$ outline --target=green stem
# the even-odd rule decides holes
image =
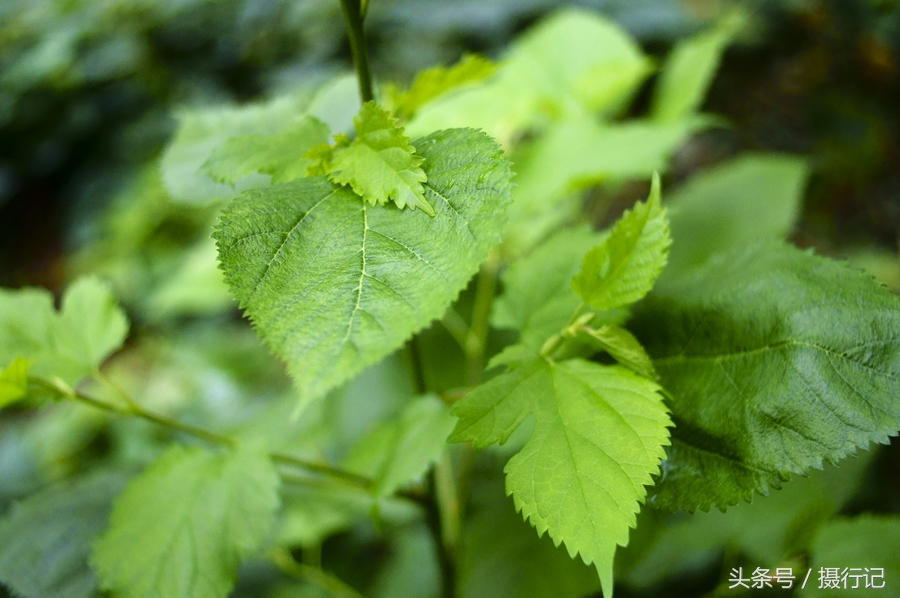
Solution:
[[[351,51],[356,69],[362,103],[374,101],[374,97],[368,61],[368,57],[363,27],[364,12],[360,0],[341,0]]]
[[[81,392],[61,386],[37,377],[29,377],[30,381],[53,393],[117,415],[138,417],[174,431],[181,432],[221,446],[234,447],[240,445],[238,440],[149,410],[144,407],[120,387],[117,387],[117,394],[121,394],[127,406],[123,407],[106,402]],[[268,455],[273,462],[295,467],[311,472],[328,475],[367,489],[371,487],[374,481],[331,465],[307,460],[283,453],[275,452]]]
[[[464,353],[466,350],[468,336],[470,332],[468,325],[458,313],[450,306],[444,316],[440,321],[443,326],[459,346]]]
[[[349,598],[363,598],[362,594],[338,578],[325,572],[320,568],[304,564],[298,563],[286,549],[273,549],[270,554],[271,561],[285,574],[296,579],[314,584],[338,597]]]
[[[429,472],[428,494],[425,501],[421,503],[425,510],[426,520],[438,558],[441,573],[442,587],[442,598],[456,598],[456,580],[455,547],[459,526],[459,502],[448,451],[445,449],[441,458]],[[417,338],[414,336],[408,345],[413,379],[417,395],[427,391]]]
[[[489,329],[489,318],[496,290],[497,274],[500,264],[499,260],[492,256],[484,265],[480,271],[475,293],[471,324],[465,346],[466,360],[466,380],[467,386],[475,386],[480,383],[485,364],[484,359],[487,337]]]
[[[438,470],[439,465],[431,470],[429,477],[430,494],[431,498],[426,507],[426,521],[434,543],[441,573],[442,589],[441,598],[456,598],[456,563],[454,547],[446,533],[446,525],[445,521],[447,509],[440,499],[445,492],[441,489],[443,475]]]

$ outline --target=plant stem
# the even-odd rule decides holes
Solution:
[[[441,479],[443,475],[439,474],[437,465],[429,475],[429,483],[431,499],[426,508],[426,521],[434,543],[441,574],[442,588],[441,598],[456,598],[456,563],[454,547],[445,533],[445,510],[441,502],[441,493],[439,489],[442,483]]]
[[[59,386],[41,378],[29,377],[30,381],[54,393],[83,403],[95,408],[119,415],[137,417],[167,428],[193,436],[221,446],[234,447],[240,445],[238,440],[149,410],[144,407],[120,387],[116,386],[116,392],[121,395],[127,406],[123,407],[106,402],[81,392]],[[268,455],[274,462],[316,473],[328,475],[367,489],[371,487],[373,483],[371,479],[364,477],[331,465],[307,460],[283,453],[275,452]]]
[[[368,61],[368,57],[363,27],[364,16],[360,0],[341,0],[342,7],[348,32],[350,47],[357,74],[362,102],[374,101],[374,97]]]
[[[442,598],[456,598],[456,574],[455,557],[456,539],[458,535],[460,507],[449,452],[445,449],[441,457],[429,473],[428,496],[422,504],[425,509],[426,522],[432,537],[440,568],[442,584]],[[414,336],[408,344],[412,374],[417,394],[421,394],[427,391],[417,338]]]
[[[480,382],[484,367],[484,357],[489,326],[489,318],[496,289],[496,277],[501,262],[493,255],[484,265],[480,271],[475,293],[471,324],[465,346],[466,360],[466,380],[467,386],[475,386]]]
[[[347,598],[364,598],[359,592],[338,578],[325,572],[320,568],[304,564],[298,563],[286,549],[273,549],[270,554],[272,562],[284,573],[296,579],[315,584],[335,596]]]

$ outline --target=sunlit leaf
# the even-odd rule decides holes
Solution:
[[[613,557],[617,546],[627,544],[629,527],[635,526],[635,515],[664,454],[670,421],[655,384],[619,366],[605,366],[582,360],[555,362],[538,358],[519,364],[475,389],[453,407],[459,421],[451,439],[455,441],[470,441],[477,449],[497,442],[504,443],[527,416],[535,417],[533,436],[506,465],[507,491],[513,496],[517,510],[536,527],[539,535],[547,531],[556,544],[563,542],[573,558],[579,553],[586,564],[595,564],[605,593],[612,592]]]
[[[648,200],[638,204],[619,219],[607,237],[584,256],[581,269],[572,281],[572,286],[587,306],[602,310],[628,305],[644,297],[651,288],[665,265],[671,240],[665,210],[660,204],[660,185],[658,176],[654,176],[653,183]]]
[[[423,185],[427,199],[436,208],[434,219],[419,210],[398,210],[394,205],[371,206],[346,187],[340,187],[319,176],[248,193],[225,209],[215,235],[227,281],[270,347],[285,360],[306,401],[318,397],[399,348],[408,337],[441,315],[469,280],[498,239],[509,194],[509,165],[494,142],[479,132],[458,130],[441,132],[415,142],[429,181]]]
[[[30,374],[50,379],[56,377],[73,386],[99,366],[113,352],[120,347],[128,332],[128,320],[117,304],[107,285],[92,276],[75,281],[64,293],[60,312],[54,310],[52,294],[43,289],[29,288],[17,290],[0,289],[0,364],[8,364],[18,357],[31,362]]]

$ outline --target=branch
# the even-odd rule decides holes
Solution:
[[[68,388],[37,377],[28,377],[31,382],[49,391],[55,395],[79,401],[89,406],[122,416],[138,417],[177,432],[181,432],[220,446],[235,447],[240,443],[237,439],[154,412],[144,407],[120,387],[114,386],[116,393],[120,395],[127,405],[124,407],[103,401],[79,391]],[[374,482],[370,479],[329,464],[312,461],[279,452],[268,453],[269,458],[274,462],[312,472],[331,476],[365,489],[371,488]]]

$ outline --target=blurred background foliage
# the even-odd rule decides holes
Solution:
[[[208,233],[218,207],[173,201],[158,163],[180,120],[179,140],[187,162],[218,124],[190,110],[215,105],[228,112],[245,103],[279,97],[268,105],[274,114],[300,106],[338,120],[347,117],[335,103],[342,93],[314,92],[320,84],[348,70],[349,52],[338,0],[5,0],[0,3],[0,286],[42,285],[58,293],[77,274],[94,271],[110,281],[135,324],[128,345],[106,372],[148,406],[242,435],[262,435],[299,454],[352,459],[353,440],[405,405],[396,389],[409,383],[397,358],[388,360],[339,392],[302,432],[288,424],[292,401],[289,380],[239,316],[218,275]],[[659,63],[675,43],[713,23],[737,4],[746,9],[748,24],[726,53],[703,108],[729,124],[694,134],[674,155],[666,183],[674,189],[697,172],[751,149],[805,155],[811,174],[793,241],[869,270],[893,291],[900,291],[900,2],[893,0],[596,0],[572,3],[543,0],[371,0],[366,29],[377,79],[407,83],[424,67],[453,63],[468,50],[499,58],[512,38],[564,3],[593,8],[624,26]],[[791,484],[772,498],[719,513],[666,518],[647,510],[629,549],[618,558],[624,596],[711,596],[730,566],[784,563],[811,541],[802,531],[836,514],[900,513],[900,452],[894,444]],[[304,563],[320,563],[372,596],[429,596],[438,576],[427,531],[403,503],[382,507],[383,530],[369,520],[365,499],[325,485],[285,494],[285,539],[303,549]],[[16,499],[100,462],[129,471],[146,463],[165,446],[166,434],[141,421],[115,421],[74,404],[5,412],[0,422],[0,513]],[[481,456],[473,471],[472,520],[462,541],[468,548],[461,564],[466,596],[576,596],[596,591],[596,576],[523,525],[495,485],[504,459],[501,449]],[[244,568],[236,596],[328,596],[313,585],[290,583],[266,565]],[[591,190],[589,205],[598,224],[607,224],[646,192],[646,176]],[[431,386],[452,389],[460,381],[442,379],[451,368],[437,366],[462,357],[441,352],[451,342],[442,328],[432,328],[421,339]],[[652,76],[620,119],[645,115],[652,105]],[[540,575],[517,564],[530,558],[546,564]],[[372,389],[395,389],[375,401]]]

